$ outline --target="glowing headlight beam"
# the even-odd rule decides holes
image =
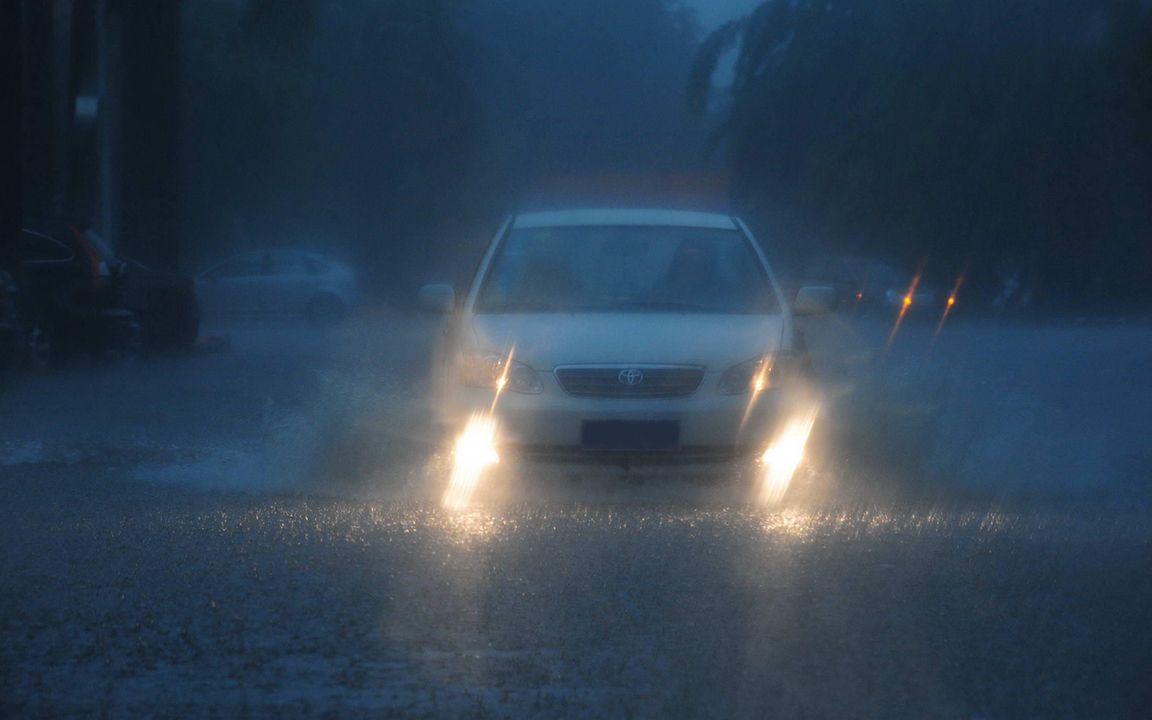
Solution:
[[[788,420],[780,429],[761,457],[762,473],[759,489],[758,500],[761,506],[773,505],[781,501],[789,488],[795,473],[804,459],[806,445],[817,416],[819,408],[815,406]]]
[[[753,378],[750,387],[750,396],[741,420],[740,427],[740,431],[742,432],[750,417],[754,407],[761,393],[769,388],[771,384],[771,376],[773,369],[775,360],[775,356],[769,356],[761,364],[756,374]]]
[[[902,300],[899,312],[887,342],[890,347],[903,321],[908,310],[912,305],[915,292],[921,280],[924,267],[926,261],[921,261]]]
[[[961,272],[957,277],[947,299],[946,304],[935,331],[934,335],[939,335],[948,317],[957,301],[958,293],[965,279],[965,273]]]
[[[451,510],[463,510],[468,508],[483,472],[491,466],[499,462],[499,457],[495,449],[496,419],[490,414],[476,413],[471,416],[464,430],[456,441],[453,452],[453,467],[448,486],[442,497],[442,506]]]
[[[495,390],[492,404],[489,411],[489,415],[493,415],[500,397],[508,382],[509,373],[512,366],[515,350],[515,346],[512,346],[505,361],[504,361],[500,376],[495,380]]]

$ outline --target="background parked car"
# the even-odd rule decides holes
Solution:
[[[30,316],[40,315],[53,287],[65,282],[79,282],[81,286],[90,285],[95,294],[87,299],[107,310],[129,311],[137,328],[133,342],[151,350],[187,350],[198,338],[200,314],[193,279],[183,274],[152,269],[134,259],[118,256],[98,233],[86,226],[71,225],[51,234],[26,231],[27,239],[39,236],[39,240],[26,243],[21,265],[31,279],[32,293]],[[45,254],[52,255],[49,241],[62,249],[59,261],[45,262]],[[43,272],[49,266],[55,267],[55,271]]]
[[[292,250],[266,250],[243,253],[215,263],[196,277],[197,291],[208,317],[293,315],[304,316],[317,321],[339,321],[356,306],[356,277],[351,268],[344,264],[314,253]]]
[[[46,364],[54,357],[79,353],[99,355],[109,351],[129,352],[138,343],[140,332],[135,314],[125,306],[121,285],[115,280],[112,268],[98,250],[73,228],[66,228],[60,232],[51,234],[28,230],[21,231],[17,243],[15,272],[18,290],[18,306],[27,363],[35,367]]]
[[[947,293],[941,291],[937,285],[922,280],[910,294],[908,286],[894,286],[888,289],[885,294],[885,302],[891,310],[897,311],[906,304],[910,313],[917,313],[942,310],[947,300]]]
[[[194,344],[199,334],[200,310],[193,279],[185,274],[153,269],[134,259],[117,255],[97,232],[91,229],[72,226],[69,230],[77,242],[94,261],[104,263],[119,289],[124,306],[135,314],[141,330],[141,342],[145,348],[156,350],[186,350]]]
[[[880,311],[887,306],[887,292],[894,287],[899,287],[910,279],[882,261],[865,257],[847,256],[823,256],[810,260],[801,267],[800,280],[790,284],[798,287],[802,284],[828,285],[836,288],[838,305],[842,312]]]

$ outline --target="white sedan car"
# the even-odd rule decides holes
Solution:
[[[792,315],[829,311],[836,300],[832,288],[803,288],[790,308],[760,247],[740,220],[723,214],[654,210],[576,210],[522,214],[508,221],[493,240],[468,291],[459,302],[451,285],[426,285],[421,292],[422,303],[430,309],[453,313],[440,363],[441,419],[459,428],[480,416],[497,429],[496,444],[525,453],[727,455],[745,449],[761,449],[776,420],[780,392],[803,360]]]
[[[356,280],[354,272],[348,266],[317,254],[302,251],[278,249],[243,253],[214,264],[196,277],[196,291],[205,315],[210,319],[226,317],[288,315],[303,316],[320,321],[335,321],[344,317],[356,306]]]

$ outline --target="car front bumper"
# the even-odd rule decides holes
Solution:
[[[492,391],[459,387],[450,393],[445,421],[459,429],[476,413],[492,413],[497,422],[497,445],[529,455],[568,456],[574,458],[617,455],[711,459],[762,450],[780,412],[782,402],[779,391],[772,389],[759,393],[754,400],[750,395],[724,395],[701,388],[691,396],[671,398],[619,398],[579,397],[567,394],[553,382],[538,394],[503,393],[496,399]],[[632,444],[627,434],[639,431],[640,442]],[[612,434],[620,431],[620,443],[613,442]],[[645,436],[651,428],[656,430],[655,439]]]

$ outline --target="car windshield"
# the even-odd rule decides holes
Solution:
[[[745,237],[738,231],[686,227],[579,226],[514,229],[501,246],[483,286],[476,310],[486,313],[543,312],[643,312],[731,314],[778,313],[779,305],[770,281]]]

